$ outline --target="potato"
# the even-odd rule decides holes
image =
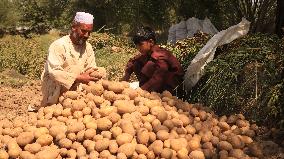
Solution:
[[[24,150],[29,152],[33,154],[34,154],[40,151],[41,147],[41,145],[37,143],[32,143],[34,144],[27,144],[24,148]]]
[[[9,158],[9,154],[4,150],[1,149],[0,152],[0,158],[3,159],[8,159]]]
[[[161,157],[167,159],[171,159],[173,155],[173,151],[172,150],[168,148],[164,148],[161,153]]]
[[[234,148],[232,146],[229,142],[225,141],[220,141],[218,145],[218,147],[220,150],[224,150],[228,151]]]
[[[247,120],[243,120],[239,119],[236,121],[236,125],[241,128],[242,127],[246,127],[250,126],[248,121]]]
[[[134,105],[134,101],[131,102],[127,100],[116,100],[115,102],[114,100],[113,106],[117,107],[117,112],[120,114],[131,113],[135,111],[136,110],[136,106]]]
[[[77,146],[76,152],[78,153],[76,154],[78,158],[82,157],[86,155],[86,150],[83,146],[79,146],[78,148]]]
[[[40,127],[44,127],[49,128],[50,126],[51,120],[46,119],[42,119],[37,121],[37,125],[35,125],[39,128]]]
[[[188,125],[184,128],[186,128],[188,134],[194,135],[196,133],[196,129],[192,126],[190,125]]]
[[[76,157],[76,150],[72,149],[70,149],[69,151],[68,149],[67,156],[67,157],[71,159],[75,159]]]
[[[138,92],[136,90],[129,88],[125,88],[122,92],[122,94],[124,94],[130,97],[131,100],[133,100],[138,96]]]
[[[188,157],[188,150],[185,148],[181,148],[183,149],[180,149],[177,153],[178,158],[183,159],[187,159]]]
[[[157,140],[155,141],[149,146],[149,150],[153,151],[156,155],[160,155],[163,149],[163,142],[161,140]]]
[[[219,153],[219,158],[222,159],[227,159],[228,157],[228,152],[225,150],[221,150]]]
[[[79,119],[83,117],[83,112],[81,111],[75,111],[73,112],[73,116],[75,119]]]
[[[60,140],[59,141],[58,143],[61,148],[66,148],[67,149],[71,148],[72,144],[72,141],[70,139],[64,138]]]
[[[122,133],[122,129],[119,127],[112,127],[110,131],[111,131],[113,137],[115,138]]]
[[[149,151],[146,156],[147,156],[148,159],[155,159],[155,155],[153,151]]]
[[[109,149],[110,153],[115,154],[117,153],[118,149],[118,145],[116,141],[117,140],[110,140],[109,147]]]
[[[120,126],[123,132],[126,133],[130,134],[130,135],[134,136],[136,132],[131,122],[132,121],[126,120],[121,120]]]
[[[108,149],[110,141],[108,140],[110,139],[104,138],[103,139],[96,141],[96,143],[95,150],[99,152],[103,151],[104,150]]]
[[[229,118],[227,120],[228,125],[229,124],[233,124],[236,123],[237,119],[238,121],[238,116],[234,115],[233,115],[229,116]]]
[[[211,140],[211,142],[214,146],[218,145],[219,141],[219,138],[215,136],[213,136]]]
[[[249,144],[253,142],[253,141],[250,137],[246,136],[243,136],[237,135],[241,138],[242,142],[243,142],[248,145]]]
[[[102,135],[98,134],[94,136],[93,140],[95,141],[102,140],[104,137]]]
[[[113,91],[115,93],[121,93],[124,89],[124,87],[122,83],[118,82],[109,82],[108,85],[107,89],[110,91]]]
[[[127,159],[127,156],[123,153],[118,153],[117,155],[117,159]]]
[[[230,130],[230,125],[228,123],[224,122],[219,122],[218,125],[221,129],[225,131]]]
[[[140,128],[137,133],[137,141],[138,143],[146,145],[148,142],[150,138],[150,136],[147,129],[143,128]]]
[[[104,158],[111,159],[112,157],[110,156],[112,156],[108,150],[103,150],[99,155],[100,158]],[[116,159],[116,157],[114,158]]]
[[[67,131],[67,126],[65,125],[54,125],[56,126],[51,126],[51,128],[49,130],[49,134],[54,138],[60,133],[66,133]]]
[[[121,134],[116,137],[116,141],[119,146],[125,144],[126,143],[130,143],[132,141],[133,137],[133,136],[127,133],[123,133]]]
[[[81,122],[74,122],[76,121],[68,123],[67,124],[67,132],[70,133],[76,133],[80,131],[85,129],[85,125]]]
[[[69,98],[65,98],[62,103],[63,108],[72,108],[72,104],[73,100]]]
[[[105,106],[107,107],[100,108],[98,111],[102,117],[108,116],[108,115],[112,113],[116,113],[117,111],[117,107],[111,106]]]
[[[252,138],[255,136],[255,131],[253,130],[248,130],[244,132],[244,135],[248,136]]]
[[[93,139],[93,138],[96,134],[96,130],[94,129],[87,129],[84,134],[84,138],[87,139]]]
[[[126,143],[122,145],[118,148],[118,153],[124,153],[127,157],[131,157],[135,151],[135,145],[134,145],[131,143]]]
[[[244,148],[245,144],[244,143],[239,136],[235,135],[234,135],[230,137],[229,136],[228,141],[232,144],[233,148],[237,149],[241,149]]]
[[[73,112],[78,111],[82,111],[83,109],[83,108],[87,107],[87,105],[84,100],[85,99],[79,99],[77,100],[73,100],[72,103],[72,110]]]
[[[193,140],[188,141],[188,145],[191,150],[196,150],[200,148],[201,147],[200,140],[196,139],[191,139]]]
[[[103,131],[102,130],[101,135],[105,138],[111,139],[112,137],[112,133],[109,131]]]
[[[8,153],[11,158],[17,158],[20,154],[22,150],[14,139],[13,139],[9,140],[9,141],[7,145],[8,149]]]
[[[232,149],[229,153],[229,155],[230,157],[241,158],[245,157],[245,152],[244,154],[243,150],[239,149]]]
[[[66,138],[66,137],[65,133],[59,133],[57,136],[56,134],[55,141],[58,141],[62,139]]]
[[[147,129],[149,131],[153,131],[152,125],[148,122],[145,122],[143,125],[143,127]]]
[[[140,112],[144,117],[146,115],[149,114],[149,110],[150,111],[148,107],[146,106],[140,105],[142,106],[136,106],[136,111]]]
[[[78,92],[74,91],[68,91],[64,93],[63,92],[63,96],[66,98],[69,98],[73,100],[76,100],[79,96]]]
[[[87,146],[85,146],[86,149],[89,153],[95,150],[95,141],[91,141]],[[85,139],[85,141],[86,141],[86,140]]]
[[[52,148],[48,148],[48,149],[43,150],[39,152],[36,154],[36,158],[45,159],[56,159],[59,154],[59,150],[57,150]]]
[[[62,114],[63,117],[68,117],[72,115],[71,108],[70,108],[66,107],[68,108],[63,109]]]
[[[205,157],[203,152],[198,150],[193,150],[195,151],[192,151],[189,155],[190,158],[199,159],[205,159]]]
[[[168,131],[164,130],[161,130],[157,132],[157,139],[162,140],[160,141],[164,141],[168,139],[169,139],[169,135]]]
[[[108,118],[104,117],[97,120],[97,128],[100,130],[108,130],[112,127],[112,123]]]
[[[84,140],[85,134],[85,130],[82,130],[78,132],[76,136],[76,140],[79,142],[82,142]]]
[[[76,149],[81,146],[82,146],[80,142],[75,141],[75,142],[72,143],[71,149],[77,150]]]
[[[178,118],[178,119],[182,121],[184,127],[185,127],[189,124],[192,124],[193,122],[193,118],[190,118],[190,117],[183,114],[180,114]]]
[[[146,116],[142,116],[142,119],[144,123],[147,122],[151,123],[157,118],[153,115],[149,114]]]
[[[27,151],[22,151],[20,154],[20,158],[23,159],[35,159],[35,155]]]
[[[17,142],[19,146],[24,146],[31,143],[34,139],[34,135],[33,132],[24,132],[20,134],[16,139]]]
[[[145,145],[141,144],[137,144],[135,149],[138,154],[147,154],[149,150],[148,149]]]
[[[51,135],[47,134],[44,134],[40,136],[36,141],[36,143],[40,144],[42,146],[46,146],[51,144],[53,140],[53,137]]]
[[[86,91],[87,93],[91,93],[96,96],[99,96],[103,94],[104,90],[103,86],[101,84],[97,83],[91,81],[90,83],[89,81],[89,86],[86,87]]]
[[[203,140],[201,141],[205,143],[206,142],[212,141],[211,140],[213,136],[212,132],[210,131],[206,131],[204,135],[203,133],[201,140]]]

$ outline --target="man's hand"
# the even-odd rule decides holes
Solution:
[[[96,81],[100,79],[95,77],[94,77],[90,75],[90,74],[96,70],[95,68],[91,68],[89,69],[85,72],[77,76],[76,81],[76,82],[85,83],[89,83],[91,81]]]

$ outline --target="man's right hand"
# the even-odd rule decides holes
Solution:
[[[85,83],[85,84],[90,82],[91,81],[97,81],[100,79],[95,77],[90,76],[90,74],[95,70],[90,69],[85,72],[77,76],[76,81],[76,82]]]

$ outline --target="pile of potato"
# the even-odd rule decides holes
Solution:
[[[76,91],[69,91],[60,96],[58,104],[42,108],[36,113],[30,113],[26,122],[20,117],[14,119],[13,121],[5,120],[0,121],[0,159],[16,158],[27,159],[59,159],[63,158],[74,159],[93,159],[97,158],[112,159],[124,159],[129,158],[146,159],[163,158],[167,159],[176,158],[184,159],[191,158],[195,159],[214,158],[219,158],[223,159],[228,158],[252,158],[261,157],[261,153],[254,145],[253,139],[258,128],[253,123],[252,125],[240,114],[227,117],[223,116],[219,118],[212,112],[206,108],[199,105],[193,105],[178,99],[169,92],[166,91],[160,94],[154,92],[150,93],[141,89],[133,89],[129,88],[129,83],[103,80],[97,82],[91,82],[87,85],[83,85]]]

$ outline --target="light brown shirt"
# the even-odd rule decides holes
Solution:
[[[59,97],[63,90],[69,90],[74,83],[75,80],[78,75],[83,72],[87,69],[91,67],[95,68],[96,66],[95,58],[93,48],[92,50],[91,44],[87,42],[86,45],[81,46],[73,44],[71,40],[69,34],[55,41],[50,45],[48,57],[41,77],[42,81],[42,89],[43,97],[42,106],[44,106],[57,103]]]

